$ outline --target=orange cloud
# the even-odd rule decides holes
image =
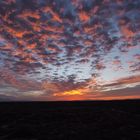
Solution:
[[[50,20],[55,21],[62,23],[62,20],[58,14],[53,11],[51,7],[46,7],[42,10],[47,13],[48,13],[48,12],[52,14],[52,19]]]
[[[121,61],[119,60],[114,60],[113,63],[115,65],[120,65],[121,63]]]
[[[128,27],[124,26],[122,26],[121,29],[122,34],[127,38],[128,38],[132,37],[136,34],[132,32]]]
[[[64,29],[64,27],[63,26],[59,27],[55,27],[51,26],[48,25],[48,26],[44,28],[46,31],[58,33],[63,33]]]
[[[11,28],[7,27],[5,27],[8,32],[12,35],[18,38],[22,38],[25,33],[25,31],[15,30]]]
[[[85,40],[84,43],[85,45],[90,46],[94,43],[88,40]]]
[[[33,44],[29,44],[28,43],[27,48],[31,49],[35,49],[36,48],[36,44],[35,43]]]
[[[62,23],[62,20],[59,16],[59,15],[53,12],[53,19],[51,20],[56,21]]]
[[[32,11],[25,10],[21,13],[23,14],[17,15],[20,17],[24,19],[27,19],[29,17],[36,18],[34,19],[39,19],[40,17],[39,12],[37,11],[32,12]]]
[[[90,16],[85,12],[83,11],[79,13],[79,17],[82,22],[87,22],[90,18]]]

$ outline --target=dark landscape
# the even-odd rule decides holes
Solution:
[[[140,119],[140,100],[125,100],[121,101],[81,101],[59,102],[0,102],[0,140],[40,140],[45,139],[49,140],[54,139],[61,139],[74,140],[80,139],[103,140],[140,140],[140,127],[139,123]]]

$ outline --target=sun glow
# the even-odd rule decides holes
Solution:
[[[64,96],[77,95],[83,95],[84,93],[82,89],[78,89],[76,90],[66,91],[62,93],[55,93],[54,96]]]
[[[64,92],[64,95],[82,95],[84,94],[80,92],[82,91],[76,90],[71,90],[73,91],[68,91]]]

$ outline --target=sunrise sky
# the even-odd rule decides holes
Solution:
[[[5,100],[37,100],[41,101],[60,100],[100,100],[123,99],[129,99],[140,98],[140,0],[0,0],[0,101]]]

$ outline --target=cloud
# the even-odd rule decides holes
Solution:
[[[140,76],[139,75],[135,75],[137,76],[134,76],[122,78],[119,79],[114,81],[114,82],[107,84],[101,86],[103,91],[108,91],[112,90],[123,89],[127,87],[135,87],[135,86],[140,84]]]
[[[69,93],[69,91],[82,90],[88,85],[86,79],[92,79],[94,74],[101,78],[104,71],[109,68],[108,61],[112,65],[111,70],[115,65],[116,71],[126,71],[135,73],[139,73],[139,52],[134,50],[139,50],[140,20],[140,14],[138,5],[140,4],[139,0],[131,1],[119,1],[117,0],[113,1],[103,0],[99,1],[95,0],[39,0],[36,1],[32,0],[23,0],[25,1],[17,0],[6,0],[0,2],[0,76],[1,78],[0,83],[7,84],[20,90],[31,91],[36,91],[32,93],[36,94],[37,91],[44,90],[51,95],[55,92],[60,93]],[[133,62],[127,69],[126,61],[130,61],[130,56],[134,58]],[[124,81],[121,79],[123,81],[117,81],[111,84],[122,85]],[[76,75],[74,81],[71,81],[69,75]],[[118,54],[118,59],[111,59]],[[124,56],[128,53],[129,57]],[[80,83],[83,79],[84,83]],[[106,87],[110,87],[108,84]]]
[[[122,89],[112,90],[105,92],[103,92],[99,98],[104,99],[110,99],[108,100],[113,99],[130,99],[134,98],[139,99],[140,98],[139,89],[140,91],[140,86],[138,85],[134,87],[127,87]]]

